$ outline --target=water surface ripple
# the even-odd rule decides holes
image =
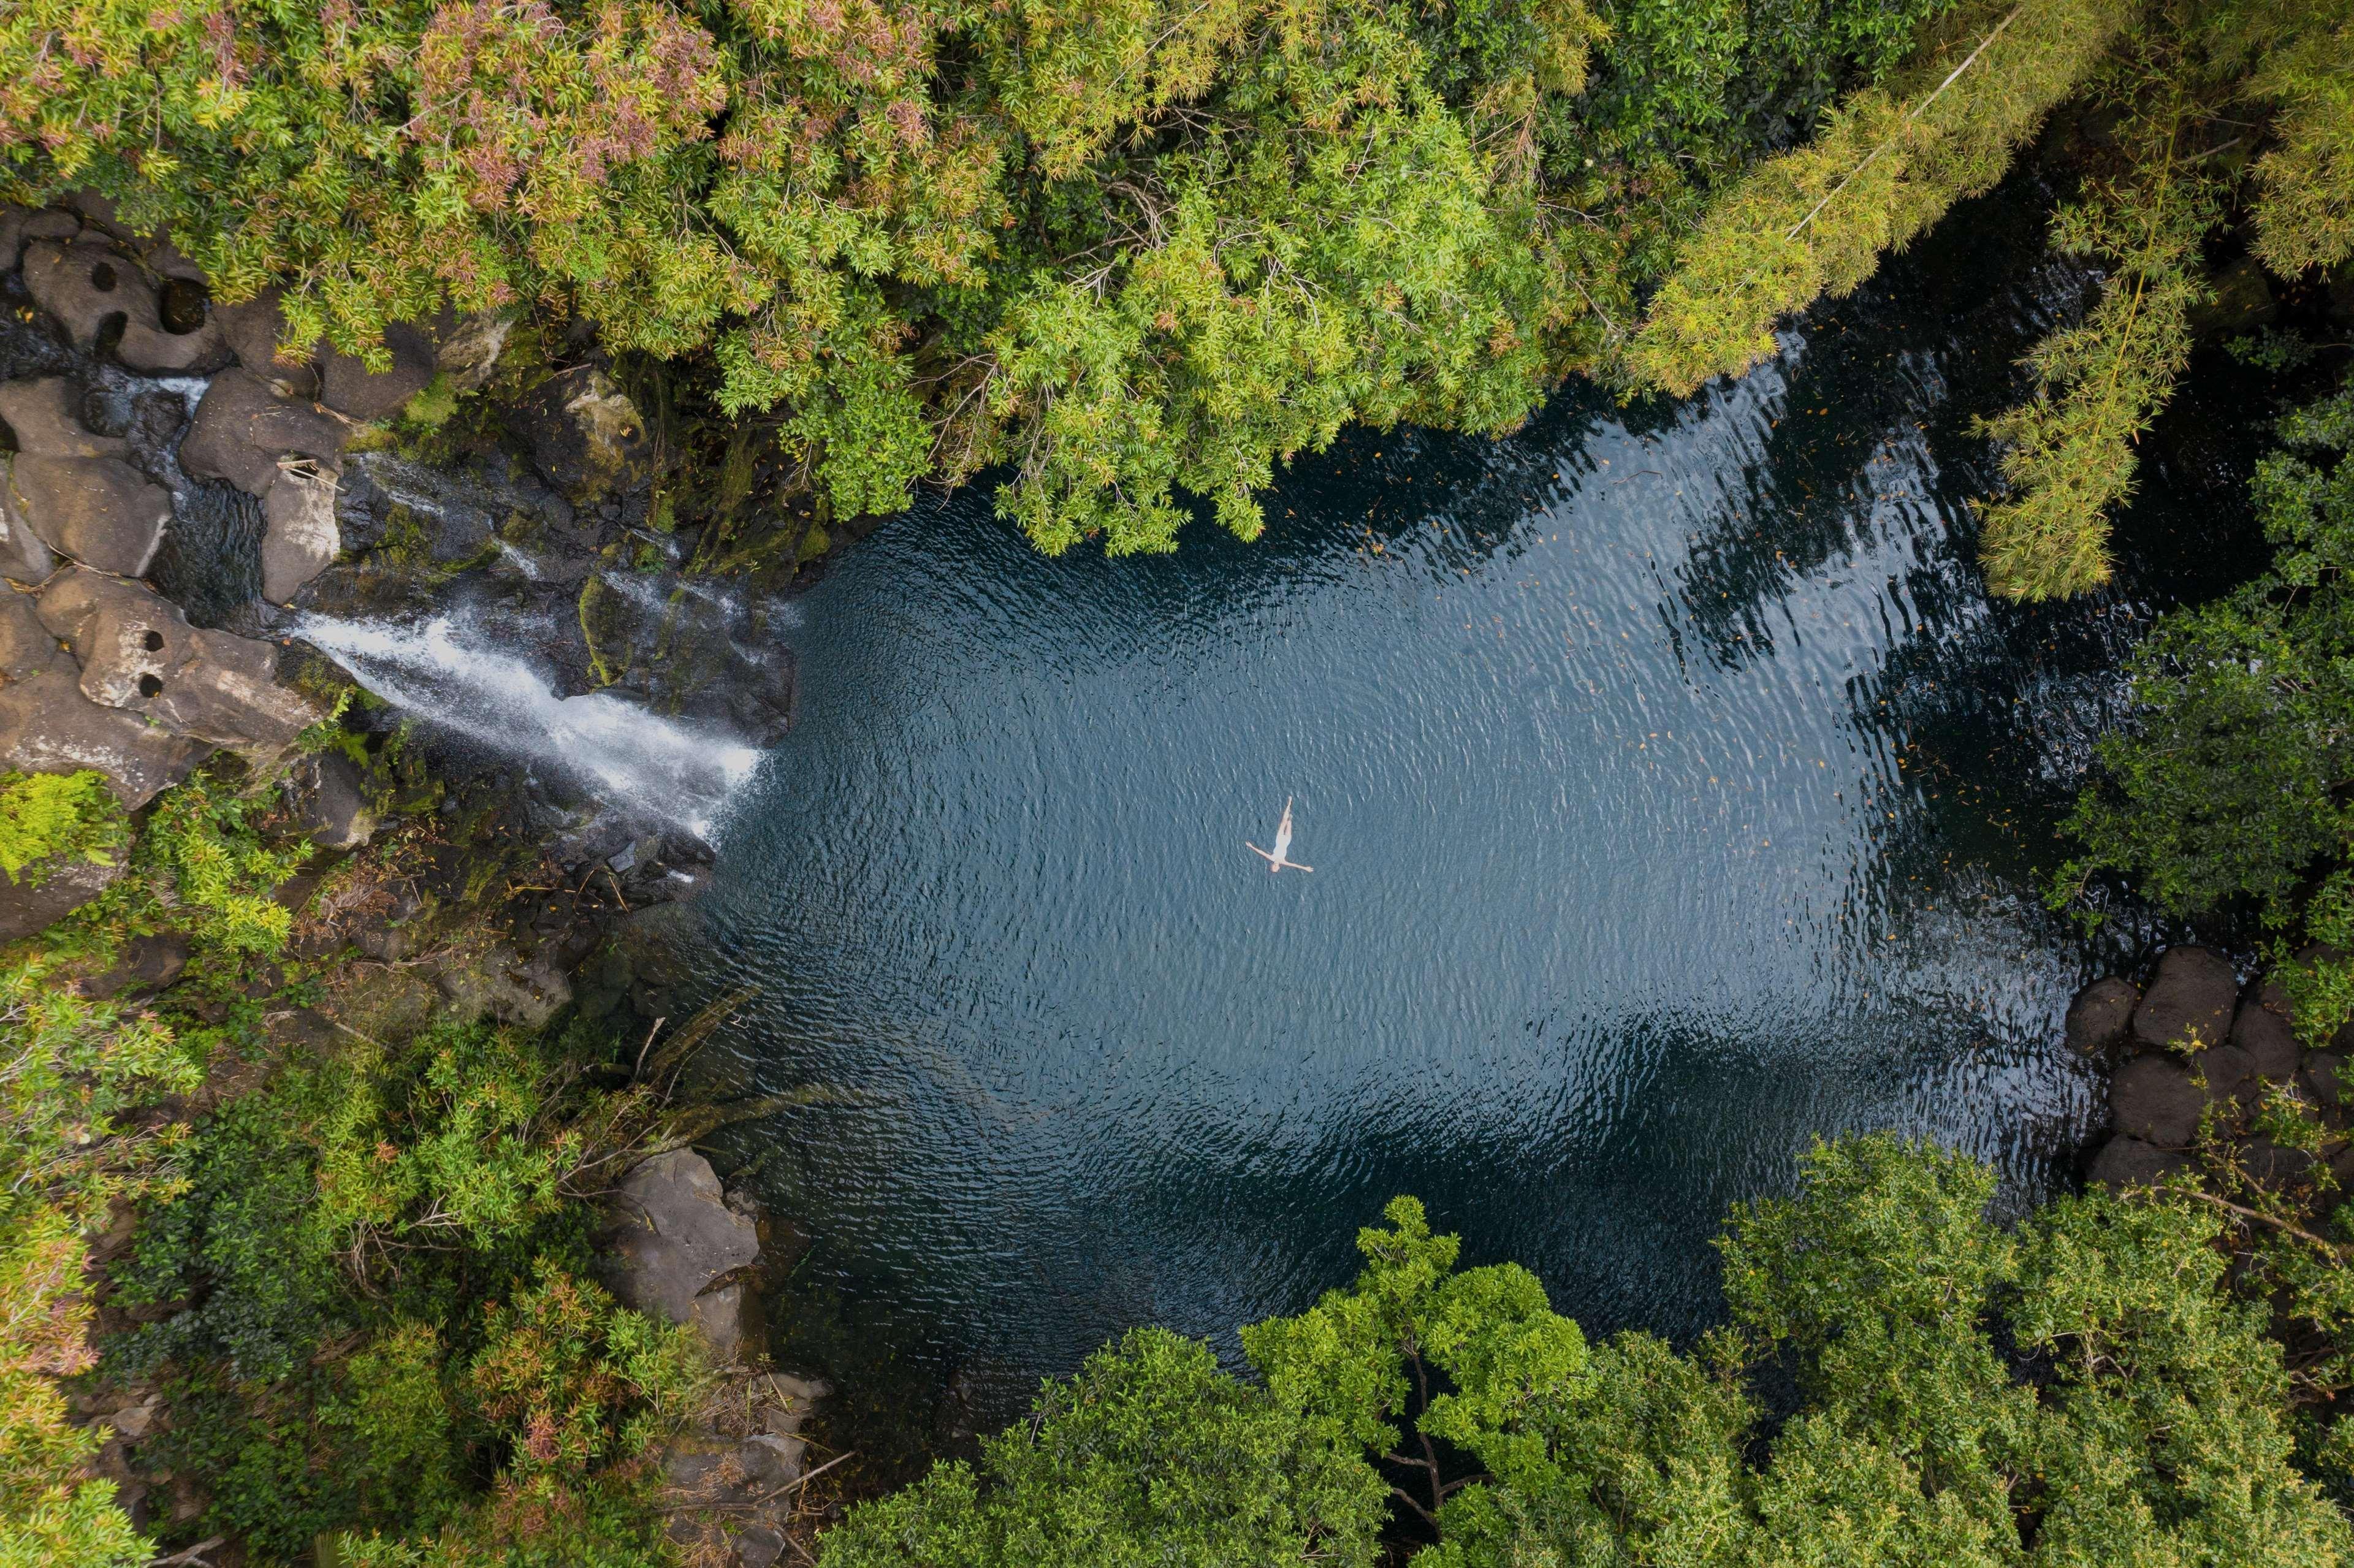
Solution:
[[[1809,1139],[1848,1128],[1900,1128],[1995,1160],[2018,1198],[2062,1182],[2095,1111],[2093,1079],[2056,1042],[2063,1000],[2102,957],[2041,911],[2033,870],[2054,858],[2050,822],[2116,702],[2114,662],[2159,604],[2207,587],[2232,462],[2157,456],[2122,588],[2104,599],[2037,613],[1989,607],[1969,557],[1967,498],[1987,482],[1965,421],[2010,394],[2017,354],[2083,296],[2083,282],[2016,241],[2032,205],[2014,192],[1978,206],[1749,378],[1673,408],[1625,412],[1575,391],[1510,441],[1364,434],[1288,478],[1255,546],[1196,527],[1173,559],[1037,558],[975,493],[928,502],[849,552],[802,603],[801,718],[722,822],[720,882],[698,908],[706,991],[760,987],[708,1064],[729,1093],[809,1087],[809,1106],[731,1134],[727,1150],[816,1240],[795,1281],[874,1345],[933,1359],[995,1414],[1124,1326],[1152,1320],[1231,1342],[1232,1325],[1299,1306],[1352,1272],[1351,1235],[1394,1192],[1419,1192],[1475,1259],[1522,1259],[1588,1325],[1693,1332],[1718,1310],[1709,1237],[1734,1200],[1784,1187]],[[1289,795],[1307,874],[1273,876],[1255,855]]]

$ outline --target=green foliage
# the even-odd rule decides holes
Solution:
[[[2190,68],[2171,40],[2142,50],[2123,69],[2134,87],[2120,137],[2129,149],[2127,167],[2116,179],[2091,181],[2083,199],[2062,207],[2052,225],[2059,249],[2110,262],[2101,301],[2083,323],[2047,336],[2029,359],[2039,387],[2034,399],[1981,426],[2003,448],[2002,471],[2013,495],[1984,509],[1980,554],[1993,592],[2033,601],[2089,591],[2109,580],[2108,513],[2130,497],[2137,463],[2132,448],[2167,401],[2190,356],[2190,314],[2210,296],[2200,275],[2200,246],[2222,214],[2227,184],[2211,172],[2201,114],[2190,96]]]
[[[2256,253],[2268,268],[2285,277],[2354,256],[2354,6],[2342,0],[2285,0],[2249,17],[2254,37],[2270,45],[2250,84],[2252,96],[2276,110],[2275,143],[2254,165]]]
[[[265,843],[258,820],[269,810],[266,800],[239,794],[201,773],[161,796],[150,814],[134,856],[133,868],[154,874],[192,927],[191,935],[226,953],[268,957],[281,951],[291,927],[292,912],[270,895],[310,858],[313,846],[301,838],[281,847]]]
[[[71,1423],[55,1380],[86,1370],[91,1360],[84,1340],[92,1311],[84,1293],[85,1233],[104,1218],[110,1202],[173,1191],[175,1129],[142,1127],[132,1114],[164,1096],[191,1091],[202,1076],[198,1067],[152,1019],[124,1019],[112,1008],[85,1000],[37,962],[0,974],[0,1566],[104,1568],[146,1561],[149,1547],[112,1501],[113,1484],[89,1478],[83,1467],[100,1447],[101,1432]]]
[[[643,1522],[628,1462],[692,1382],[677,1339],[571,1279],[585,1259],[590,1213],[581,1195],[603,1163],[621,1157],[648,1123],[642,1097],[589,1091],[558,1042],[481,1024],[440,1023],[397,1050],[348,1035],[342,1048],[292,1058],[263,1086],[224,1105],[196,1128],[184,1190],[148,1207],[131,1261],[116,1272],[121,1301],[177,1309],[125,1337],[109,1353],[121,1372],[173,1373],[175,1426],[164,1442],[177,1462],[207,1478],[213,1501],[204,1525],[291,1559],[320,1533],[354,1529],[387,1536],[370,1551],[488,1551],[491,1540],[564,1556],[565,1542],[630,1539]],[[485,1454],[504,1467],[488,1504],[479,1499]]]
[[[129,835],[122,810],[101,774],[86,770],[68,775],[0,773],[0,872],[11,883],[37,887],[53,867],[43,863],[76,858],[96,864],[112,864]]]
[[[849,1522],[824,1535],[821,1559],[826,1568],[942,1568],[950,1563],[1025,1568],[1235,1568],[1316,1563],[1368,1567],[1375,1561],[1383,1483],[1331,1422],[1221,1372],[1208,1347],[1157,1330],[1138,1330],[1092,1357],[1072,1380],[1047,1383],[1028,1421],[987,1442],[978,1474],[960,1462],[942,1465],[918,1485],[854,1511]]]
[[[0,1232],[0,1568],[127,1568],[148,1560],[150,1549],[115,1502],[113,1483],[90,1478],[83,1467],[101,1446],[101,1432],[72,1422],[56,1380],[83,1371],[90,1361],[83,1342],[90,1310],[80,1295],[87,1255],[80,1224],[60,1207],[17,1204]]]
[[[1454,1238],[1431,1235],[1420,1205],[1402,1198],[1360,1240],[1365,1269],[1306,1313],[1243,1330],[1271,1408],[1415,1481],[1391,1490],[1436,1531],[1415,1568],[1611,1564],[1718,1568],[1857,1563],[2058,1568],[2127,1563],[2323,1568],[2354,1560],[2354,1528],[2299,1464],[2298,1382],[2271,1332],[2273,1280],[2239,1276],[2221,1242],[2222,1209],[2178,1193],[2164,1202],[2063,1197],[2007,1231],[1989,1217],[1993,1174],[1963,1156],[1874,1136],[1815,1149],[1794,1195],[1740,1206],[1722,1242],[1730,1322],[1689,1356],[1638,1332],[1591,1348],[1525,1272],[1507,1265],[1457,1273]],[[822,1542],[824,1568],[1013,1563],[1300,1562],[1298,1544],[1229,1545],[1223,1558],[1137,1528],[1102,1498],[1209,1498],[1183,1414],[1254,1397],[1183,1341],[1141,1330],[1067,1385],[1051,1384],[1033,1423],[992,1442],[983,1475],[949,1464],[910,1490],[862,1507]],[[1137,1406],[1153,1412],[1144,1443],[1093,1439]],[[1792,1372],[1797,1396],[1769,1422],[1762,1392]],[[1076,1439],[1085,1412],[1085,1464],[1040,1462]],[[2344,1254],[2326,1244],[2306,1259],[2345,1275]],[[1078,1530],[1094,1537],[1091,1555],[1062,1546]]]
[[[2065,900],[2095,871],[2122,872],[2164,908],[2190,915],[2246,898],[2275,932],[2337,939],[2354,913],[2353,815],[2345,796],[2354,762],[2339,720],[2354,701],[2354,387],[2290,415],[2280,426],[2281,449],[2259,461],[2251,494],[2276,555],[2270,570],[2221,599],[2168,614],[2128,666],[2140,716],[2137,729],[2104,736],[2097,748],[2102,779],[2081,798],[2067,825],[2084,848],[2055,880],[2054,899]],[[2305,1014],[2300,1021],[2325,1033],[2335,1020]]]
[[[1167,549],[1193,497],[1246,537],[1274,466],[1356,421],[1509,430],[1565,372],[1603,363],[1700,184],[1808,122],[1838,88],[1877,79],[1945,0],[1130,0],[1080,9],[1035,0],[596,0],[299,6],[262,0],[160,12],[122,0],[27,0],[0,21],[0,185],[16,200],[98,189],[135,226],[165,225],[230,300],[283,283],[292,337],[377,355],[386,322],[526,304],[587,314],[613,349],[707,357],[725,411],[765,410],[811,485],[836,514],[904,507],[917,479],[1013,468],[1002,503],[1048,550],[1093,537],[1116,552]]]
[[[643,1457],[678,1427],[708,1377],[703,1354],[690,1330],[621,1308],[600,1287],[543,1263],[512,1299],[488,1304],[482,1347],[472,1359],[459,1397],[504,1461],[491,1496],[421,1539],[346,1535],[338,1542],[342,1561],[357,1568],[561,1568],[573,1564],[624,1568],[662,1559],[662,1520],[650,1504],[659,1478]],[[380,1466],[416,1447],[419,1431],[429,1433],[446,1407],[431,1370],[439,1347],[429,1331],[410,1325],[393,1338],[394,1383],[376,1366],[359,1378],[373,1404],[362,1414],[361,1431],[376,1434],[375,1462]],[[407,1440],[387,1451],[386,1432]]]
[[[2013,152],[2093,69],[2131,13],[2126,0],[2020,0],[1959,5],[1932,28],[1930,42],[1883,88],[1867,88],[1843,100],[1809,144],[1766,161],[1722,196],[1682,249],[1676,272],[1659,292],[1628,354],[1637,381],[1685,396],[1712,376],[1742,373],[1773,353],[1777,320],[1823,294],[1844,295],[1871,274],[1882,251],[1909,243],[1960,198],[1988,189],[2007,168]]]

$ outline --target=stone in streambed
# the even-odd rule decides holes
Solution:
[[[2208,1097],[2186,1068],[2161,1056],[2141,1056],[2127,1063],[2114,1075],[2110,1087],[2111,1107],[2117,1129],[2123,1133],[2162,1147],[2180,1148],[2194,1139]]]
[[[2171,1150],[2162,1149],[2137,1137],[2126,1135],[2112,1138],[2094,1158],[2086,1174],[2087,1184],[2104,1186],[2115,1192],[2130,1188],[2152,1186],[2189,1166],[2185,1155]]]
[[[2123,1044],[2129,1035],[2133,1015],[2141,996],[2137,989],[2124,980],[2112,977],[2095,980],[2079,991],[2068,1008],[2063,1027],[2066,1044],[2082,1055],[2099,1056]]]
[[[21,270],[28,293],[64,327],[75,348],[88,354],[109,346],[124,366],[150,375],[191,372],[219,363],[226,354],[225,341],[200,302],[192,313],[175,309],[167,319],[155,289],[137,262],[109,245],[39,241],[27,247]]]
[[[336,468],[346,428],[343,422],[310,405],[279,397],[265,382],[242,368],[232,368],[215,376],[199,404],[179,452],[180,466],[193,477],[222,480],[257,497],[265,496],[285,458],[312,458],[327,472]]]
[[[6,482],[8,509],[12,521],[20,520],[48,549],[106,572],[124,577],[139,577],[152,562],[172,516],[170,494],[124,461],[112,458],[40,457],[21,454],[9,462]]]
[[[612,1206],[615,1224],[609,1236],[608,1271],[613,1294],[625,1304],[665,1320],[696,1326],[723,1364],[737,1357],[744,1333],[744,1286],[737,1278],[712,1289],[713,1282],[751,1266],[760,1255],[754,1220],[727,1206],[721,1184],[706,1159],[688,1149],[667,1151],[640,1163],[622,1180]]]
[[[281,291],[274,288],[238,303],[214,306],[214,315],[237,362],[249,375],[292,398],[305,399],[317,396],[319,380],[314,351],[281,349],[288,329],[281,308]]]
[[[2211,1103],[2237,1105],[2260,1097],[2262,1082],[2247,1052],[2225,1043],[2199,1053],[2190,1063],[2192,1072],[2205,1082],[2207,1097]]]
[[[2133,1016],[2133,1036],[2141,1044],[2155,1048],[2219,1044],[2226,1039],[2237,1007],[2239,986],[2235,971],[2221,955],[2203,947],[2181,946],[2168,949],[2158,961],[2152,981]]]

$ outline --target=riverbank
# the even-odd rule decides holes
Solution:
[[[550,1551],[667,1533],[692,1563],[765,1565],[822,1510],[801,1428],[823,1390],[769,1363],[758,1282],[790,1256],[790,1232],[720,1186],[687,1145],[730,1112],[673,1103],[679,1071],[709,1032],[632,965],[634,928],[704,885],[710,855],[695,831],[728,780],[704,755],[768,742],[790,721],[793,671],[761,625],[827,538],[786,509],[765,532],[698,512],[661,440],[604,368],[488,318],[396,334],[386,370],[323,352],[282,359],[274,303],[213,311],[194,268],[90,205],[1,215],[0,419],[5,419],[0,704],[0,926],[18,1046],[1,1154],[13,1160],[8,1266],[12,1453],[5,1494],[55,1562],[146,1557],[133,1527],[186,1563],[370,1559],[374,1535]],[[408,705],[445,720],[422,733],[293,635],[332,625],[354,664],[426,647]],[[507,635],[496,648],[414,631],[488,622]],[[684,575],[719,556],[740,569],[723,593]]]

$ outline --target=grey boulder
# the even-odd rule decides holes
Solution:
[[[2133,1015],[2135,1039],[2150,1047],[2214,1045],[2226,1040],[2237,1005],[2239,986],[2235,970],[2221,955],[2203,947],[2181,946],[2168,949],[2160,959],[2147,991]]]
[[[614,1294],[625,1304],[664,1320],[696,1326],[723,1363],[737,1357],[744,1333],[744,1286],[733,1277],[715,1290],[713,1283],[753,1265],[760,1252],[754,1221],[726,1205],[721,1184],[705,1158],[690,1150],[673,1150],[642,1161],[622,1180],[613,1203],[614,1224],[607,1261]]]
[[[120,459],[19,456],[9,462],[6,484],[9,512],[49,549],[103,571],[125,577],[139,577],[152,563],[172,515],[170,494]]]
[[[75,410],[77,388],[62,376],[0,383],[0,418],[15,440],[16,450],[24,456],[65,458],[118,458],[126,454],[127,443],[121,439],[100,435],[88,429]]]
[[[125,806],[134,810],[187,773],[210,747],[150,724],[138,715],[89,701],[71,674],[52,671],[0,688],[0,768],[27,772],[69,772],[90,768],[103,774]]]
[[[15,882],[0,873],[0,944],[13,942],[39,932],[99,895],[122,874],[120,864],[102,865],[84,860],[52,860],[23,867]]]
[[[79,674],[77,665],[54,635],[39,620],[34,597],[13,591],[0,591],[0,678],[9,682],[25,680],[47,672],[57,672],[72,678]]]
[[[386,370],[371,371],[360,357],[332,350],[323,356],[320,370],[320,403],[363,424],[391,418],[430,382],[436,370],[435,350],[428,337],[415,326],[397,322],[386,327],[383,344],[390,361]]]
[[[335,505],[337,484],[334,475],[313,462],[281,465],[261,497],[265,528],[260,549],[263,598],[281,606],[333,563],[340,550],[340,532]]]
[[[47,580],[57,570],[56,556],[16,512],[10,499],[11,485],[0,474],[0,576],[19,584],[37,585]],[[9,466],[0,459],[0,467]]]
[[[2160,1056],[2140,1056],[2124,1065],[2113,1076],[2110,1087],[2111,1108],[2118,1131],[2162,1147],[2182,1147],[2194,1138],[2208,1098],[2185,1068]]]
[[[2121,1136],[2111,1139],[2094,1158],[2086,1175],[2087,1181],[2118,1192],[2130,1188],[2152,1186],[2188,1166],[2188,1160],[2179,1152],[2157,1147],[2137,1137]]]
[[[41,594],[38,608],[43,625],[70,646],[81,668],[80,691],[96,705],[139,713],[171,733],[253,752],[280,752],[322,716],[322,709],[276,683],[275,649],[268,643],[190,626],[178,609],[143,585],[78,570],[60,578]]]
[[[2068,1008],[2063,1027],[2066,1043],[2080,1054],[2097,1057],[2125,1042],[2129,1034],[2133,1014],[2139,1000],[2139,991],[2127,981],[2113,977],[2095,980],[2078,992]]]
[[[222,480],[257,497],[263,496],[278,476],[282,458],[312,458],[332,471],[340,454],[346,429],[343,422],[310,405],[277,397],[269,385],[244,369],[231,368],[215,376],[202,397],[179,452],[180,466],[193,477]]]

